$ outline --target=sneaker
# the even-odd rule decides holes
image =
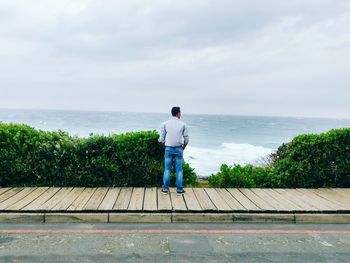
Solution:
[[[165,195],[169,193],[169,190],[167,189],[163,189],[161,190],[162,194],[164,194]]]
[[[185,190],[181,190],[183,191],[177,191],[177,195],[181,195],[185,193]]]

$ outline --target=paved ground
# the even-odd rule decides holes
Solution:
[[[37,224],[33,225],[25,224],[0,224],[0,262],[134,262],[293,262],[350,262],[350,225],[264,225],[242,224],[238,225],[230,224]]]

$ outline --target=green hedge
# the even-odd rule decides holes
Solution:
[[[313,134],[305,135],[301,135],[293,139],[290,143],[281,145],[274,156],[273,167],[275,172],[279,174],[283,178],[283,182],[286,187],[306,187],[310,188],[317,187],[350,187],[350,128],[332,130],[318,135]]]
[[[150,131],[130,133],[119,135],[102,136],[98,135],[82,138],[74,137],[63,131],[39,131],[27,125],[9,124],[0,123],[0,186],[84,186],[88,187],[109,186],[161,186],[164,161],[164,150],[158,142],[159,134],[155,131]],[[184,185],[195,185],[196,175],[191,167],[184,163]]]
[[[290,142],[279,147],[276,153],[272,154],[271,158],[271,163],[265,167],[255,167],[251,165],[243,166],[237,165],[233,167],[223,165],[218,173],[209,177],[209,185],[212,187],[271,187],[276,188],[280,187],[293,188],[342,187],[350,187],[350,128],[331,130],[331,131],[317,135],[316,134],[302,135],[296,137]]]
[[[220,167],[220,171],[216,174],[213,175],[208,178],[209,186],[223,188],[228,187],[251,188],[257,188],[255,187],[264,188],[273,188],[282,186],[281,177],[274,173],[272,169],[268,167],[254,167],[253,165],[249,165],[243,166],[239,165],[229,166],[224,164]]]

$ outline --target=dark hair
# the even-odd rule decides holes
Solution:
[[[173,107],[171,111],[172,116],[176,116],[180,111],[180,107]]]

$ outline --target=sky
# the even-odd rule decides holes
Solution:
[[[183,113],[286,116],[350,118],[350,0],[294,0],[290,1],[270,0],[145,0],[141,1],[91,0],[0,0],[0,108],[54,109],[141,112],[168,112],[173,105],[180,105]]]

